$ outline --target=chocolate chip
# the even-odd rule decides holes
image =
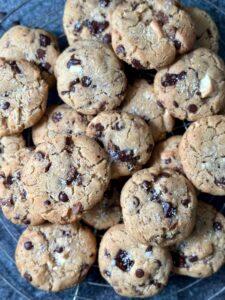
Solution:
[[[190,256],[189,255],[188,259],[190,262],[194,262],[198,261],[198,256],[194,255]]]
[[[99,2],[100,6],[105,7],[109,6],[109,5],[111,1],[112,0],[99,0]]]
[[[16,61],[10,61],[9,64],[13,72],[17,74],[21,74],[22,73],[17,64]]]
[[[69,199],[66,193],[62,192],[60,192],[58,197],[60,201],[64,202],[68,202],[69,200]]]
[[[117,45],[116,52],[119,56],[121,53],[124,57],[126,54],[125,47],[123,45],[119,45],[118,47]]]
[[[189,203],[191,202],[190,199],[186,198],[188,199],[185,199],[181,200],[182,205],[186,207],[188,207]]]
[[[166,164],[170,164],[172,162],[171,158],[167,158],[169,159],[164,159],[164,163]]]
[[[112,130],[120,131],[124,129],[125,127],[125,125],[124,124],[120,122],[115,122],[117,123],[112,126]]]
[[[181,42],[179,40],[175,39],[174,38],[173,42],[176,49],[179,50],[181,47]]]
[[[102,39],[103,43],[106,44],[110,44],[111,42],[111,34],[105,34]]]
[[[211,30],[209,28],[206,30],[209,38],[213,38],[211,37],[213,36]]]
[[[28,282],[31,282],[32,281],[32,277],[29,273],[25,272],[23,276]]]
[[[145,252],[150,253],[152,253],[153,249],[154,248],[150,245],[146,248]]]
[[[186,267],[186,259],[184,255],[182,254],[177,253],[179,252],[171,252],[173,261],[173,265],[178,268],[182,268]]]
[[[41,62],[39,65],[39,66],[43,72],[44,71],[49,72],[51,68],[51,65],[47,62]]]
[[[95,35],[101,34],[105,29],[109,27],[109,23],[108,21],[100,22],[93,20],[94,21],[85,20],[83,24],[85,26],[89,29],[90,34]]]
[[[179,106],[179,104],[175,101],[173,101],[173,104],[175,108],[178,108]]]
[[[43,152],[39,151],[34,154],[34,158],[39,161],[43,160],[45,158],[45,154]]]
[[[111,272],[110,272],[107,270],[103,270],[103,274],[108,277],[111,277]]]
[[[1,106],[1,107],[3,110],[7,110],[10,106],[10,103],[8,102],[4,102]]]
[[[144,276],[144,271],[141,269],[137,269],[135,272],[136,277],[141,278]]]
[[[72,55],[70,59],[67,63],[67,67],[69,70],[71,66],[81,65],[79,64],[81,64],[81,60],[80,59],[76,59],[74,55]]]
[[[104,131],[104,126],[100,123],[95,123],[97,124],[92,124],[91,127],[92,128],[96,129],[95,130],[95,136],[99,138],[102,136],[102,132]]]
[[[134,155],[134,151],[132,149],[130,150],[120,150],[120,148],[112,143],[111,141],[108,145],[108,152],[112,160],[118,160],[122,162],[130,163],[133,167],[137,162],[137,161],[139,158],[139,156],[135,157]]]
[[[50,161],[45,168],[45,173],[48,172],[51,167],[52,163]]]
[[[104,250],[104,254],[106,257],[110,257],[111,256],[108,250],[106,249]]]
[[[163,265],[162,264],[160,260],[156,260],[156,262],[159,268]]]
[[[150,191],[152,186],[151,182],[150,182],[146,180],[144,180],[141,185],[141,189],[142,188],[147,192],[149,192]]]
[[[61,112],[54,112],[52,116],[52,120],[54,123],[58,123],[62,118],[63,117]]]
[[[71,237],[71,231],[68,231],[62,230],[62,235],[67,237]]]
[[[196,105],[194,104],[190,104],[188,107],[189,112],[194,113],[196,113],[198,109]]]
[[[217,186],[222,186],[222,188],[225,184],[225,177],[222,177],[218,179],[216,177],[214,181]]]
[[[127,251],[120,249],[117,253],[115,258],[116,266],[124,272],[129,272],[133,265],[134,265],[134,261],[132,260],[131,259]]]
[[[156,17],[157,21],[159,21],[161,26],[162,26],[168,23],[169,19],[167,15],[162,11],[158,11],[153,15]]]
[[[37,49],[37,57],[42,60],[44,59],[46,55],[46,51],[42,49]]]
[[[24,243],[24,247],[26,250],[30,250],[34,248],[34,247],[31,241],[28,241]]]
[[[161,108],[164,109],[164,108],[163,104],[159,101],[157,101],[157,105]]]
[[[4,181],[4,185],[9,186],[13,184],[14,180],[13,176],[10,175],[6,177]]]
[[[76,32],[80,32],[81,31],[83,26],[82,25],[78,20],[74,25],[74,29]]]
[[[135,208],[137,208],[139,206],[140,202],[139,198],[135,196],[133,196],[132,199],[132,203]]]
[[[187,74],[185,71],[182,71],[182,72],[178,74],[174,74],[166,73],[166,74],[163,79],[162,77],[161,83],[163,87],[167,87],[176,85],[177,83],[178,82],[185,79]]]
[[[134,68],[139,69],[143,69],[144,68],[142,64],[141,64],[139,60],[135,59],[133,59],[131,63]]]
[[[86,76],[85,76],[81,78],[81,83],[83,87],[89,87],[91,85],[92,81],[90,77]]]
[[[64,250],[64,248],[59,246],[57,246],[54,251],[54,252],[58,253],[62,253]]]
[[[31,223],[32,222],[28,219],[24,219],[23,222],[25,225],[30,225]]]
[[[176,208],[173,207],[171,203],[163,201],[162,202],[163,212],[165,217],[167,218],[171,218],[175,216],[177,211]]]
[[[221,231],[223,228],[222,224],[219,222],[215,222],[214,221],[213,226],[214,231]]]
[[[77,215],[81,213],[82,211],[83,213],[83,204],[82,206],[81,202],[79,202],[74,205],[73,206],[72,210],[74,215]]]
[[[40,34],[40,38],[39,42],[40,40],[40,44],[42,47],[46,47],[51,44],[51,39],[47,36],[43,34]]]
[[[49,200],[45,200],[44,203],[44,205],[48,206],[51,205],[51,201]]]

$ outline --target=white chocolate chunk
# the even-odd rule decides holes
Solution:
[[[208,97],[213,91],[214,90],[212,81],[210,77],[209,77],[207,73],[200,82],[200,87],[201,97],[204,98]]]

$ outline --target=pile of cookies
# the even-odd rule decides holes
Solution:
[[[19,239],[15,256],[18,269],[22,276],[34,286],[47,291],[57,291],[76,285],[85,278],[97,255],[97,246],[93,229],[106,230],[99,247],[98,262],[101,273],[119,295],[131,297],[150,297],[161,291],[166,285],[171,272],[194,277],[204,277],[214,274],[225,262],[225,218],[211,206],[199,200],[201,192],[225,197],[225,65],[217,55],[219,38],[216,25],[207,13],[197,8],[186,8],[174,0],[138,0],[134,1],[108,0],[67,0],[63,20],[69,47],[60,53],[56,38],[45,30],[28,28],[19,25],[11,28],[0,38],[0,203],[5,217],[15,224],[28,226]],[[177,119],[192,122],[184,134],[170,137]],[[47,106],[48,91],[56,85],[59,96],[65,104]],[[32,144],[27,145],[22,131],[32,127]]]

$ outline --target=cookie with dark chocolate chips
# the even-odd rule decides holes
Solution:
[[[196,224],[194,230],[189,237],[180,243],[177,244],[170,250],[173,258],[173,271],[177,274],[200,278],[209,276],[218,271],[219,268],[224,264],[225,256],[225,219],[223,215],[215,210],[212,206],[200,201],[198,202],[197,215]]]
[[[63,101],[80,113],[90,115],[96,115],[98,112],[111,110],[119,106],[123,99],[124,99],[127,81],[121,63],[111,49],[102,43],[92,40],[79,40],[75,45],[68,48],[60,55],[57,61],[55,71],[57,79],[57,86],[59,94]]]
[[[42,218],[51,222],[60,224],[71,223],[75,222],[81,218],[83,212],[90,209],[97,204],[101,200],[110,180],[110,166],[107,155],[103,149],[93,140],[85,136],[67,136],[59,135],[52,139],[39,144],[31,157],[27,162],[22,174],[22,181],[26,187],[29,199],[33,201],[33,205],[40,214]]]
[[[87,135],[96,139],[102,144],[108,153],[112,163],[112,178],[117,178],[129,175],[140,169],[149,159],[154,146],[154,142],[150,128],[144,120],[139,117],[124,112],[120,113],[116,112],[102,112],[95,117],[89,124],[86,131]]]
[[[177,1],[157,0],[141,0],[137,1],[125,1],[120,5],[117,6],[112,15],[112,45],[114,50],[118,57],[137,69],[159,69],[171,64],[175,59],[177,54],[182,54],[190,51],[193,47],[195,39],[195,28],[190,16],[179,6]]]
[[[164,247],[175,244],[176,242],[184,240],[191,232],[194,226],[195,222],[197,203],[196,195],[193,185],[182,175],[172,170],[151,167],[137,172],[130,178],[122,189],[121,198],[122,213],[125,226],[129,234],[138,241],[144,244],[159,245]]]
[[[154,88],[157,96],[161,101],[165,108],[168,109],[169,113],[175,117],[182,120],[186,119],[190,121],[194,121],[204,117],[217,114],[224,107],[225,89],[225,66],[223,61],[215,53],[208,49],[200,48],[182,57],[174,64],[169,67],[159,71],[156,75],[154,83]]]
[[[34,227],[30,226],[23,232],[18,242],[15,255],[16,264],[19,271],[26,281],[27,280],[33,286],[46,291],[56,292],[74,286],[83,280],[86,276],[89,270],[96,258],[96,242],[95,237],[89,229],[85,228],[78,224],[72,225],[46,224]]]
[[[99,254],[99,267],[102,275],[109,284],[114,288],[115,292],[122,296],[131,297],[149,297],[158,293],[166,286],[171,268],[172,264],[171,257],[167,249],[165,249],[158,247],[152,247],[141,244],[128,235],[124,225],[120,224],[110,228],[103,237],[100,245]]]
[[[214,116],[203,118],[191,124],[182,138],[179,147],[179,153],[185,174],[196,187],[200,191],[214,195],[225,196],[225,158],[225,117],[221,115]]]
[[[23,59],[36,64],[40,68],[42,76],[51,87],[54,85],[55,81],[54,72],[54,68],[56,60],[59,54],[58,44],[57,40],[54,35],[41,29],[34,29],[19,25],[11,28],[1,37],[0,42],[0,49],[1,57],[12,60],[19,60]]]
[[[111,44],[111,15],[115,8],[123,0],[87,0],[89,1],[81,0],[67,0],[65,6],[63,21],[64,29],[66,35],[69,43],[71,45],[75,42],[80,39],[92,39],[97,40],[106,44]]]

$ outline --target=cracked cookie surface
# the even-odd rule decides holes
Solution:
[[[105,151],[93,140],[85,136],[70,137],[64,136],[58,136],[50,141],[38,145],[30,159],[23,170],[22,175],[22,180],[27,189],[29,197],[34,204],[34,206],[44,219],[54,223],[62,224],[75,222],[81,218],[83,212],[91,208],[101,200],[110,180],[110,165]]]
[[[172,170],[167,169],[163,170],[155,168],[150,168],[139,171],[132,176],[125,185],[122,190],[121,197],[121,203],[124,223],[128,232],[134,238],[141,243],[146,244],[158,245],[166,247],[184,239],[190,234],[194,226],[196,213],[197,202],[194,188],[190,182],[182,175]]]
[[[195,29],[191,19],[187,13],[181,9],[176,1],[160,0],[140,0],[133,2],[129,1],[117,6],[112,15],[112,45],[114,50],[118,57],[134,67],[138,69],[146,68],[147,69],[158,69],[173,63],[177,54],[182,54],[191,50],[195,40]]]
[[[225,177],[224,173],[225,165],[225,117],[221,115],[211,116],[212,117],[203,118],[191,124],[182,138],[179,148],[179,153],[185,174],[200,191],[214,195],[225,195]]]
[[[18,134],[18,135],[7,136],[3,137],[0,138],[0,170],[3,164],[7,164],[9,161],[15,157],[15,153],[19,150],[25,147],[25,141],[22,135]]]
[[[179,145],[182,138],[182,136],[173,136],[164,141],[163,141],[159,143],[155,146],[150,160],[148,164],[149,167],[152,166],[164,169],[171,169],[178,172],[183,173],[184,173],[179,154]]]
[[[48,93],[48,87],[44,80],[42,79],[38,68],[25,61],[10,61],[0,58],[0,136],[10,135],[21,132],[25,129],[32,126],[41,118],[45,111]]]
[[[123,224],[119,224],[109,229],[102,238],[99,251],[99,266],[102,276],[105,278],[118,294],[129,297],[143,297],[152,296],[158,293],[166,286],[172,265],[171,257],[167,249],[143,245],[134,240],[133,238],[128,235]]]
[[[211,50],[215,52],[218,52],[219,48],[219,34],[217,26],[211,17],[207,12],[196,7],[189,7],[185,9],[189,14],[191,17],[195,25],[196,31],[196,39],[194,47],[196,49],[201,47],[210,49]]]
[[[102,42],[106,44],[111,44],[111,15],[115,8],[123,0],[67,0],[65,6],[63,22],[65,34],[66,34],[69,44],[73,44],[75,42],[80,39],[94,39]]]
[[[171,249],[173,260],[173,270],[176,274],[185,275],[193,277],[207,277],[218,271],[219,268],[224,264],[225,258],[225,219],[223,215],[215,210],[212,206],[200,201],[199,202],[197,212],[196,224],[194,230],[189,237],[182,242]]]
[[[158,100],[154,92],[154,87],[145,80],[141,79],[135,81],[132,85],[128,87],[128,90],[126,94],[124,102],[122,104],[122,111],[125,112],[140,116],[149,124],[154,140],[157,141],[161,140],[165,137],[167,132],[171,132],[173,128],[174,124],[174,119],[162,105]]]
[[[0,42],[0,49],[1,57],[11,60],[26,60],[37,65],[41,71],[42,76],[50,86],[53,86],[55,82],[54,72],[54,68],[59,52],[57,40],[52,34],[41,29],[33,29],[23,26],[19,25],[11,28],[1,37]]]
[[[43,223],[45,221],[43,219],[33,205],[33,202],[29,198],[26,188],[21,179],[21,173],[23,168],[32,155],[32,149],[25,148],[18,151],[10,161],[2,166],[0,177],[0,203],[5,217],[15,224],[26,225],[38,225]]]
[[[96,257],[96,241],[94,236],[90,230],[78,224],[72,225],[67,225],[46,224],[33,227],[29,226],[23,233],[20,238],[16,249],[15,258],[17,267],[22,276],[32,285],[42,290],[55,292],[74,286],[83,280],[86,276]]]
[[[144,120],[139,117],[127,113],[109,112],[102,112],[93,119],[89,124],[87,128],[87,135],[98,140],[99,142],[103,144],[112,162],[112,178],[117,178],[130,175],[141,168],[149,159],[153,149],[154,143],[150,128]]]
[[[87,224],[93,227],[98,230],[102,230],[107,229],[119,223],[122,219],[122,214],[120,204],[120,195],[121,189],[122,187],[121,182],[114,180],[110,182],[109,186],[105,192],[101,201],[94,207],[88,211],[85,212],[82,216],[82,220]]]
[[[77,41],[75,45],[68,48],[60,55],[57,61],[55,71],[57,79],[57,85],[59,94],[63,100],[65,102],[79,112],[88,115],[94,115],[101,111],[107,110],[111,110],[118,106],[123,101],[127,81],[120,62],[111,49],[107,46],[96,41],[88,40],[83,41]]]
[[[186,119],[190,121],[194,121],[202,117],[213,115],[218,113],[224,105],[225,91],[225,66],[222,60],[213,52],[207,49],[200,48],[182,57],[174,64],[168,68],[162,70],[157,73],[155,78],[154,85],[155,91],[157,96],[168,111],[175,117],[182,120]]]
[[[85,134],[86,130],[88,124],[91,119],[92,118],[78,113],[73,109],[64,103],[63,105],[55,105],[50,107],[46,110],[45,114],[38,124],[35,125],[32,129],[32,136],[34,144],[37,145],[49,139],[52,139],[59,135],[66,135],[70,136],[75,135],[73,136]]]

